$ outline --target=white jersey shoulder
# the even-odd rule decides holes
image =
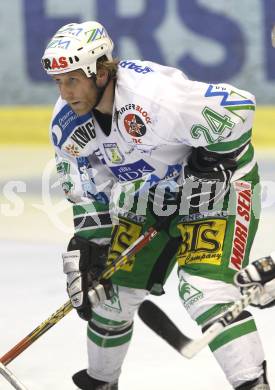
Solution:
[[[239,89],[228,84],[210,84],[188,80],[184,73],[177,69],[163,66],[147,61],[128,60],[120,62],[116,92],[116,107],[119,117],[123,121],[126,115],[133,114],[148,126],[147,136],[143,137],[146,144],[161,139],[168,143],[174,144],[181,143],[196,147],[201,146],[205,147],[215,144],[235,141],[231,148],[249,138],[253,120],[253,115],[255,108],[255,98],[251,93]]]

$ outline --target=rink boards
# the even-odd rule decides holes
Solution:
[[[52,113],[52,107],[48,106],[2,106],[0,109],[0,144],[40,144],[45,145],[49,144],[48,131]],[[258,106],[256,111],[255,122],[253,130],[253,137],[254,145],[259,148],[275,148],[275,106]]]

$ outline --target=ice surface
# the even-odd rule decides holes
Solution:
[[[29,212],[26,205],[27,212],[13,220],[1,217],[1,228],[2,238],[0,242],[1,254],[0,267],[0,301],[1,307],[0,330],[0,356],[6,352],[67,301],[65,290],[65,279],[62,272],[61,252],[65,249],[68,232],[58,235],[57,228],[51,226],[45,213]],[[120,390],[165,390],[169,389],[212,390],[227,390],[231,389],[218,365],[207,348],[190,361],[185,359],[148,329],[140,320],[136,317],[133,340],[123,367],[120,383]],[[62,320],[13,361],[9,367],[20,380],[31,390],[71,390],[76,389],[70,379],[73,373],[86,367],[86,324],[72,311]],[[174,272],[167,283],[165,296],[152,298],[176,323],[189,337],[196,337],[201,333],[195,323],[191,321],[180,303],[177,293],[177,278]],[[264,346],[269,367],[269,378],[271,386],[275,386],[275,365],[274,342],[275,308],[262,311],[253,309],[258,327]],[[275,249],[274,234],[275,209],[274,205],[263,210],[257,238],[252,251],[252,258],[267,254]],[[274,159],[261,159],[264,180],[274,180]],[[0,390],[13,389],[5,379],[0,378]],[[33,199],[27,193],[24,199],[27,205],[33,204]],[[14,229],[8,234],[4,226]]]

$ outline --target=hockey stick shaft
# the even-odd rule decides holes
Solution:
[[[44,321],[10,350],[4,355],[0,358],[0,362],[1,362],[5,365],[9,364],[12,361],[35,341],[45,333],[53,326],[57,323],[63,318],[72,310],[72,306],[70,301],[67,301],[64,305],[60,307],[57,311]]]
[[[5,354],[0,358],[0,362],[1,362],[5,365],[9,364],[13,360],[26,349],[35,341],[45,333],[63,318],[72,310],[72,306],[71,301],[67,301],[64,305],[59,308],[56,312],[43,322]],[[156,236],[158,232],[163,226],[167,222],[167,218],[164,218],[161,223],[155,224],[157,225],[151,227],[142,235],[114,261],[106,267],[104,271],[99,275],[99,279],[108,279],[118,270],[129,261],[130,258],[137,253],[144,247]]]
[[[27,389],[15,376],[4,364],[0,363],[0,373],[15,389],[20,390],[27,390]]]

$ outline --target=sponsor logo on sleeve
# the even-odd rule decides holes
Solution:
[[[252,195],[251,184],[247,182],[242,181],[238,181],[233,184],[235,189],[237,198],[236,205],[236,213],[235,226],[233,238],[233,244],[229,264],[229,268],[238,271],[242,268],[242,265],[245,257],[245,253],[247,245],[249,226],[251,218],[251,201]]]

